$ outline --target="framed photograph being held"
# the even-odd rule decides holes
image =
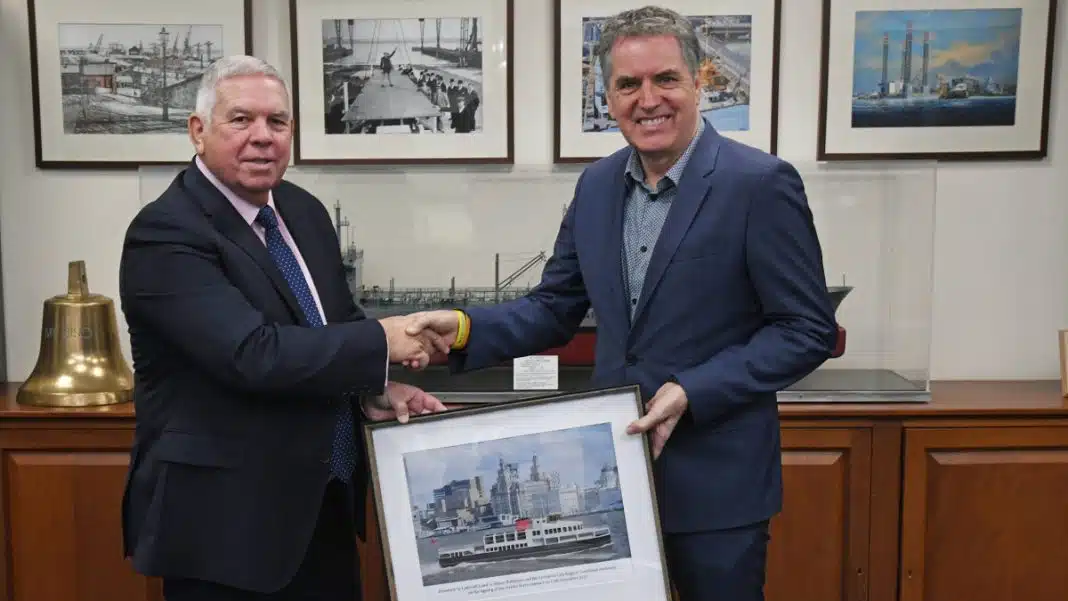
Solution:
[[[146,165],[187,164],[193,154],[186,123],[194,108],[202,74],[212,63],[225,56],[251,53],[251,0],[184,0],[180,2],[131,2],[123,0],[28,0],[31,78],[34,116],[36,164],[38,168],[128,168]]]
[[[594,596],[622,601],[667,601],[671,598],[660,531],[649,446],[645,436],[626,434],[626,426],[643,414],[638,387],[623,387],[467,407],[413,418],[407,425],[393,421],[366,424],[365,433],[392,601],[447,601],[520,598],[524,601],[585,601]]]

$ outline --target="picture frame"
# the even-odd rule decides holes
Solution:
[[[294,110],[297,117],[294,144],[294,164],[324,165],[341,164],[510,164],[514,162],[513,120],[513,0],[367,0],[356,4],[342,0],[290,0]]]
[[[1041,159],[1047,155],[1056,13],[1055,0],[939,0],[933,3],[916,0],[823,0],[822,44],[817,149],[817,160],[875,160],[890,159],[960,161],[964,160]]]
[[[1068,329],[1063,329],[1058,331],[1058,341],[1060,365],[1060,371],[1061,389],[1062,397],[1068,399]]]
[[[532,397],[506,402],[471,405],[439,413],[415,416],[405,425],[392,421],[366,423],[364,432],[391,601],[433,599],[444,601],[521,598],[525,601],[585,601],[595,589],[597,597],[631,601],[669,601],[671,596],[660,529],[649,442],[645,436],[626,434],[626,426],[644,413],[638,386],[629,386]]]
[[[123,0],[27,0],[36,166],[41,169],[129,169],[144,165],[186,164],[193,154],[187,131],[187,116],[194,108],[199,75],[214,60],[231,54],[252,54],[251,0],[185,0],[173,3],[131,2]]]
[[[660,5],[687,15],[703,33],[704,56],[700,75],[708,82],[704,85],[701,112],[720,134],[773,154],[777,154],[778,95],[781,0],[670,0]],[[633,0],[554,0],[555,38],[554,163],[585,163],[604,157],[625,146],[626,142],[611,118],[605,97],[599,62],[593,58],[600,23],[605,17],[647,4]]]

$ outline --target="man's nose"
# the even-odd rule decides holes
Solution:
[[[640,89],[638,100],[640,108],[654,108],[660,103],[660,95],[655,85],[648,81],[644,81]]]
[[[258,144],[266,144],[272,142],[271,130],[264,119],[255,119],[250,127],[250,142]]]

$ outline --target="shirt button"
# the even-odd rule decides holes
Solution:
[[[647,246],[644,245],[640,247],[640,252],[644,253],[645,252],[647,251]]]

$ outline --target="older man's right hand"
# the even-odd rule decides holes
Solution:
[[[385,331],[389,348],[389,362],[401,363],[408,367],[415,369],[421,369],[429,365],[431,355],[436,353],[447,354],[449,350],[449,343],[439,334],[431,330],[425,330],[413,335],[406,332],[411,323],[411,316],[395,316],[384,318],[379,320]]]

